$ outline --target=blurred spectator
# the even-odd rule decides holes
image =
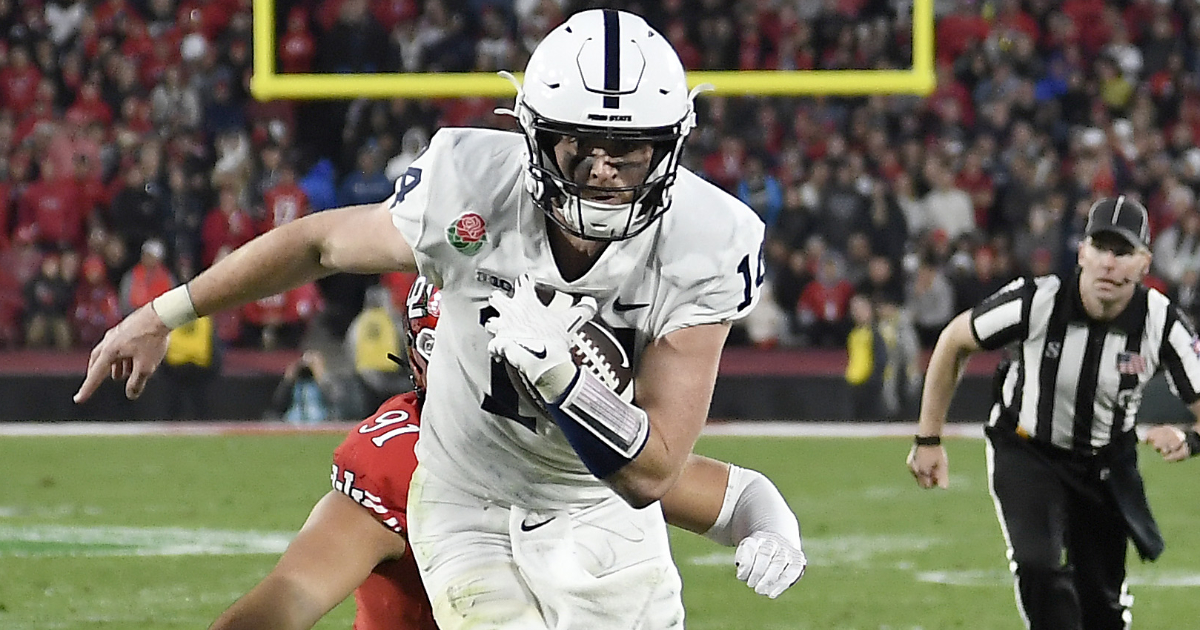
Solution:
[[[909,229],[904,212],[895,196],[886,185],[882,183],[873,187],[871,192],[865,233],[870,251],[874,254],[881,254],[897,262],[903,257],[909,238]]]
[[[873,255],[870,241],[864,232],[855,232],[850,235],[847,242],[846,255],[844,262],[844,277],[855,287],[867,279],[869,262]]]
[[[949,165],[934,157],[927,162],[925,174],[930,183],[931,189],[922,200],[926,210],[926,226],[932,230],[941,230],[949,240],[953,240],[963,234],[974,232],[976,227],[974,204],[969,194],[954,184],[954,174]]]
[[[849,236],[853,233],[866,230],[868,220],[868,201],[866,196],[862,194],[855,180],[855,172],[849,162],[842,162],[832,166],[834,178],[821,201],[815,221],[815,229],[831,247],[841,252],[846,251]]]
[[[251,338],[259,340],[259,347],[266,350],[285,348],[293,349],[298,347],[310,321],[324,308],[322,298],[315,284],[310,283],[284,293],[266,297],[246,305],[242,311],[242,322]]]
[[[308,27],[308,14],[302,6],[295,6],[288,12],[286,31],[280,40],[278,53],[280,61],[280,68],[282,73],[304,73],[311,72],[316,54],[316,42]]]
[[[105,332],[120,321],[122,316],[117,293],[109,281],[108,274],[104,261],[100,256],[93,254],[85,258],[82,264],[82,278],[75,292],[71,321],[80,346],[90,347],[99,342]]]
[[[241,129],[224,131],[215,139],[216,161],[212,170],[212,184],[214,189],[228,189],[235,193],[241,201],[249,201],[247,194],[250,181],[254,168],[254,158],[250,141]]]
[[[343,180],[338,190],[338,206],[344,206],[377,203],[389,197],[393,191],[392,183],[382,171],[381,157],[377,146],[368,145],[359,152],[357,162],[357,170],[346,176]]]
[[[166,355],[161,366],[163,375],[171,390],[168,400],[168,418],[172,420],[199,419],[212,419],[209,403],[211,385],[220,373],[221,355],[213,318],[202,317],[171,331],[168,339]]]
[[[145,240],[161,235],[163,227],[159,201],[151,195],[145,173],[139,165],[132,165],[125,171],[123,185],[115,195],[112,202],[104,216],[104,223],[114,236],[123,242],[125,252],[139,252]],[[123,261],[119,261],[116,268],[123,272],[128,265]],[[110,266],[116,262],[109,260]]]
[[[743,141],[739,138],[734,136],[727,136],[721,139],[719,149],[705,158],[702,171],[716,184],[726,190],[733,190],[742,175],[746,158],[746,153]]]
[[[969,272],[959,276],[955,285],[955,313],[971,308],[1003,287],[1011,278],[1001,276],[998,272],[995,250],[989,246],[982,246],[975,249]]]
[[[13,45],[9,51],[7,66],[0,70],[0,95],[3,99],[3,106],[12,111],[20,112],[28,110],[34,103],[38,86],[42,80],[42,75],[38,68],[33,64],[28,49],[20,45]]]
[[[856,293],[864,294],[877,304],[884,302],[899,304],[904,302],[904,285],[903,281],[896,272],[896,264],[888,256],[876,255],[871,257],[868,263],[866,277],[855,288]]]
[[[269,409],[266,414],[268,418],[277,418],[293,424],[306,425],[335,420],[343,420],[358,417],[364,407],[359,400],[353,383],[328,369],[324,354],[316,350],[308,350],[296,361],[289,365],[276,389]]]
[[[78,247],[83,245],[84,223],[83,206],[78,198],[76,186],[69,172],[60,174],[53,160],[46,159],[41,162],[41,178],[26,188],[18,205],[18,228],[34,228],[36,242],[45,248]]]
[[[1171,285],[1181,284],[1189,271],[1200,271],[1200,213],[1193,209],[1187,209],[1176,223],[1167,228],[1155,238],[1153,246],[1153,261],[1156,274]]]
[[[205,215],[205,209],[199,196],[191,186],[188,175],[183,166],[175,164],[168,167],[167,188],[164,200],[165,221],[163,235],[171,259],[182,257],[195,261],[201,260],[201,230]]]
[[[791,338],[788,314],[779,304],[778,300],[770,299],[776,291],[770,278],[763,280],[761,289],[763,297],[748,315],[734,324],[735,328],[739,326],[745,331],[746,339],[752,346],[761,350],[768,350]]]
[[[783,196],[782,189],[778,180],[766,170],[761,157],[752,154],[746,161],[744,173],[737,185],[736,192],[737,197],[752,208],[764,222],[768,231],[773,230],[778,220],[783,204]]]
[[[882,397],[882,386],[884,370],[887,365],[887,349],[883,338],[876,323],[872,304],[866,296],[857,293],[849,300],[849,312],[852,324],[845,343],[848,358],[845,374],[845,379],[849,387],[850,415],[854,420],[877,420],[883,418]]]
[[[388,160],[384,171],[388,180],[393,181],[401,177],[416,158],[427,148],[429,141],[429,134],[423,127],[414,125],[406,130],[401,139],[400,153]]]
[[[52,346],[60,350],[70,349],[72,343],[72,332],[69,321],[73,292],[72,288],[62,277],[59,254],[48,254],[42,260],[39,273],[25,286],[25,339],[26,347],[37,348]]]
[[[392,309],[388,291],[383,286],[374,286],[366,291],[363,309],[351,322],[346,335],[346,354],[352,360],[356,374],[366,398],[365,402],[368,408],[376,407],[388,398],[411,388],[408,373],[398,363],[387,357],[404,355],[403,329],[398,316]]]
[[[339,7],[337,21],[322,36],[322,42],[318,49],[318,69],[323,72],[338,73],[368,73],[384,71],[381,62],[386,57],[387,34],[369,12],[366,0],[344,0]]]
[[[265,232],[288,223],[308,214],[310,210],[307,196],[303,189],[296,183],[294,169],[290,163],[283,163],[279,168],[279,173],[275,185],[265,191],[263,202],[265,211],[262,223],[259,228],[259,233]]]
[[[159,129],[170,131],[188,130],[197,128],[200,124],[202,111],[200,98],[194,87],[184,82],[182,76],[182,70],[179,66],[171,65],[164,70],[162,82],[157,84],[150,93],[151,119]]]
[[[474,70],[478,72],[494,72],[519,67],[518,48],[509,30],[508,24],[502,11],[494,5],[485,4],[482,9],[480,35],[476,48],[476,54]]]
[[[228,187],[218,190],[218,206],[207,213],[202,227],[201,238],[202,255],[201,262],[203,267],[210,266],[216,259],[219,251],[223,249],[232,250],[250,241],[257,234],[254,220],[242,207],[234,190]]]
[[[909,287],[905,309],[912,314],[914,326],[922,347],[927,349],[932,348],[945,324],[956,314],[953,288],[935,259],[926,256],[920,262],[914,278]]]
[[[848,330],[847,311],[849,300],[853,293],[853,287],[843,276],[842,263],[835,255],[829,254],[822,258],[818,263],[815,277],[802,290],[797,306],[797,320],[800,332],[814,345],[824,347],[838,347],[842,345]]]
[[[216,77],[207,101],[203,107],[203,117],[202,128],[209,137],[215,137],[219,135],[244,129],[246,125],[246,120],[244,110],[239,102],[235,98],[231,84],[233,78],[224,72]]]
[[[120,285],[119,298],[123,315],[127,315],[137,309],[147,304],[176,285],[176,280],[166,264],[166,249],[161,240],[151,238],[145,241],[140,248],[141,256],[139,261],[125,274]]]
[[[877,327],[883,339],[887,360],[883,371],[881,387],[881,410],[887,419],[905,419],[916,413],[921,391],[922,369],[920,365],[920,345],[910,314],[896,301],[886,298],[875,302]]]
[[[300,180],[299,185],[305,193],[314,212],[330,209],[338,206],[335,178],[335,171],[332,161],[326,158],[322,158],[316,162],[304,177]]]

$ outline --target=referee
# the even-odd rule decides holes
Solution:
[[[1149,509],[1137,465],[1135,422],[1144,387],[1157,370],[1165,370],[1172,389],[1200,419],[1200,341],[1180,310],[1164,295],[1140,284],[1151,264],[1146,209],[1131,197],[1103,198],[1092,206],[1074,275],[1017,279],[972,309],[955,317],[940,335],[928,367],[915,442],[907,463],[922,488],[948,487],[948,461],[940,440],[947,410],[967,355],[979,350],[1010,347],[1009,358],[997,370],[992,410],[986,427],[989,482],[1015,580],[1018,610],[1030,630],[1103,630],[1128,628],[1132,600],[1125,587],[1127,541],[1131,538],[1144,561],[1156,559],[1164,543]],[[1164,425],[1149,429],[1146,440],[1170,462],[1200,453],[1200,423],[1186,431]]]

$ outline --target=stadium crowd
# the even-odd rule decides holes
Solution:
[[[737,338],[746,343],[845,347],[854,295],[869,297],[887,343],[930,346],[948,319],[1017,275],[1071,271],[1090,203],[1103,194],[1135,193],[1151,212],[1155,256],[1152,283],[1200,315],[1200,219],[1195,202],[1200,176],[1200,4],[1165,0],[938,0],[936,32],[937,88],[929,97],[882,95],[857,98],[733,98],[707,95],[699,100],[699,124],[685,153],[687,165],[753,206],[769,227],[764,253],[772,299],[756,310]],[[0,0],[0,343],[5,347],[87,347],[122,316],[258,234],[311,211],[382,200],[438,127],[469,124],[513,129],[513,121],[492,112],[508,99],[375,100],[259,103],[251,98],[251,1],[236,0]],[[277,59],[280,72],[490,71],[523,67],[532,44],[576,9],[605,3],[641,13],[674,43],[688,69],[897,69],[911,66],[911,6],[894,0],[586,2],[552,0],[278,0]],[[343,335],[375,279],[337,277],[222,317],[218,336],[234,345],[293,344],[311,320]],[[397,302],[405,293],[403,278],[384,278]]]

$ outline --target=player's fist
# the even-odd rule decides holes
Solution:
[[[525,273],[517,278],[511,297],[502,291],[493,291],[488,303],[499,313],[484,325],[493,338],[488,345],[489,354],[511,363],[535,388],[546,401],[556,401],[570,384],[576,370],[570,354],[571,341],[576,330],[595,315],[596,301],[589,297],[562,300],[552,299],[546,305],[539,296],[534,281]]]
[[[739,543],[735,553],[736,576],[759,594],[775,599],[803,576],[807,565],[806,556],[800,548],[794,546],[777,534],[766,532],[750,534]]]

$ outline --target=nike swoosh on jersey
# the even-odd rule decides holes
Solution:
[[[617,312],[626,312],[642,308],[649,306],[649,303],[622,303],[618,297],[614,302],[613,306],[613,310]]]
[[[518,343],[518,345],[527,351],[531,354],[538,359],[542,359],[546,358],[547,354],[547,349],[543,346],[540,351],[536,351],[533,349],[523,344]]]
[[[524,519],[520,525],[521,531],[526,532],[533,531],[548,524],[553,521],[555,517],[550,517],[540,523],[530,524]]]

